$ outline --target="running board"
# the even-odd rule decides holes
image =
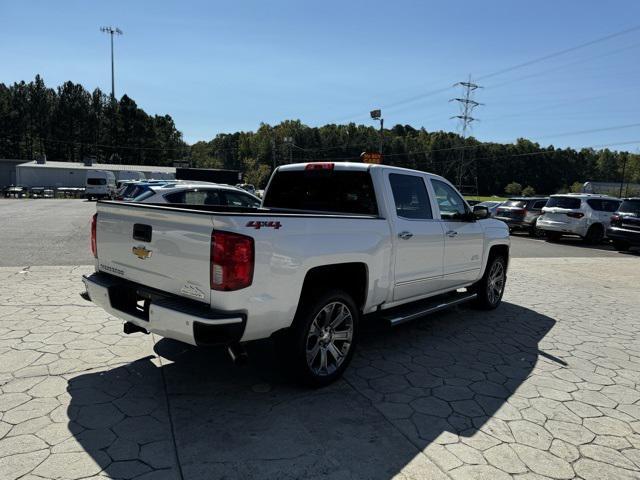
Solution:
[[[476,298],[478,294],[474,293],[465,292],[463,293],[457,293],[428,299],[426,304],[424,300],[418,304],[412,304],[395,308],[388,312],[382,312],[382,318],[391,326],[396,326],[415,319],[467,302]]]

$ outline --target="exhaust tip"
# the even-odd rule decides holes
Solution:
[[[226,348],[234,364],[239,366],[248,364],[248,354],[245,348],[240,344],[234,344],[236,345],[231,345]]]

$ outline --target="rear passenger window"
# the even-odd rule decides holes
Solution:
[[[604,211],[609,212],[615,212],[617,211],[619,207],[621,202],[620,201],[612,200],[603,200],[603,207]]]
[[[225,193],[227,205],[237,207],[252,207],[256,208],[260,206],[260,202],[248,195],[243,194],[234,192],[226,191]]]
[[[222,205],[223,203],[218,191],[212,190],[203,190],[195,189],[191,190],[181,191],[166,195],[165,198],[169,203],[196,205]]]
[[[602,211],[603,210],[602,201],[598,199],[589,199],[588,201],[587,199],[587,204],[594,210],[598,211]]]
[[[546,205],[547,201],[545,200],[541,201],[536,201],[533,206],[533,209],[536,210],[540,210]]]
[[[433,219],[432,214],[431,205],[423,178],[418,176],[398,174],[390,174],[389,179],[394,199],[397,215],[400,217],[411,219]]]

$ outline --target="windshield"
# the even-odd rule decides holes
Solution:
[[[145,191],[134,198],[133,199],[134,202],[139,202],[144,200],[154,195],[155,193],[153,190],[149,189]]]
[[[633,200],[624,200],[620,206],[618,211],[626,213],[631,213],[636,216],[640,216],[640,199],[635,199]]]
[[[545,207],[554,207],[568,209],[579,209],[581,205],[581,199],[572,197],[559,196],[557,197],[550,197]]]

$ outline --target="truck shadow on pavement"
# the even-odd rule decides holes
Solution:
[[[507,401],[528,377],[539,360],[562,364],[561,360],[540,351],[538,345],[556,322],[551,318],[515,304],[505,303],[497,311],[483,312],[462,308],[423,319],[391,331],[374,325],[365,327],[358,351],[344,379],[327,388],[316,390],[300,388],[281,369],[270,341],[249,346],[250,362],[246,367],[235,367],[223,350],[199,349],[163,338],[154,346],[158,357],[151,356],[101,372],[82,374],[68,381],[70,428],[78,444],[111,478],[260,479],[338,478],[389,479],[402,472],[409,478],[441,478],[433,462],[443,465],[451,455],[443,446],[461,441],[478,452],[510,435],[506,421],[515,416],[517,407]]]

